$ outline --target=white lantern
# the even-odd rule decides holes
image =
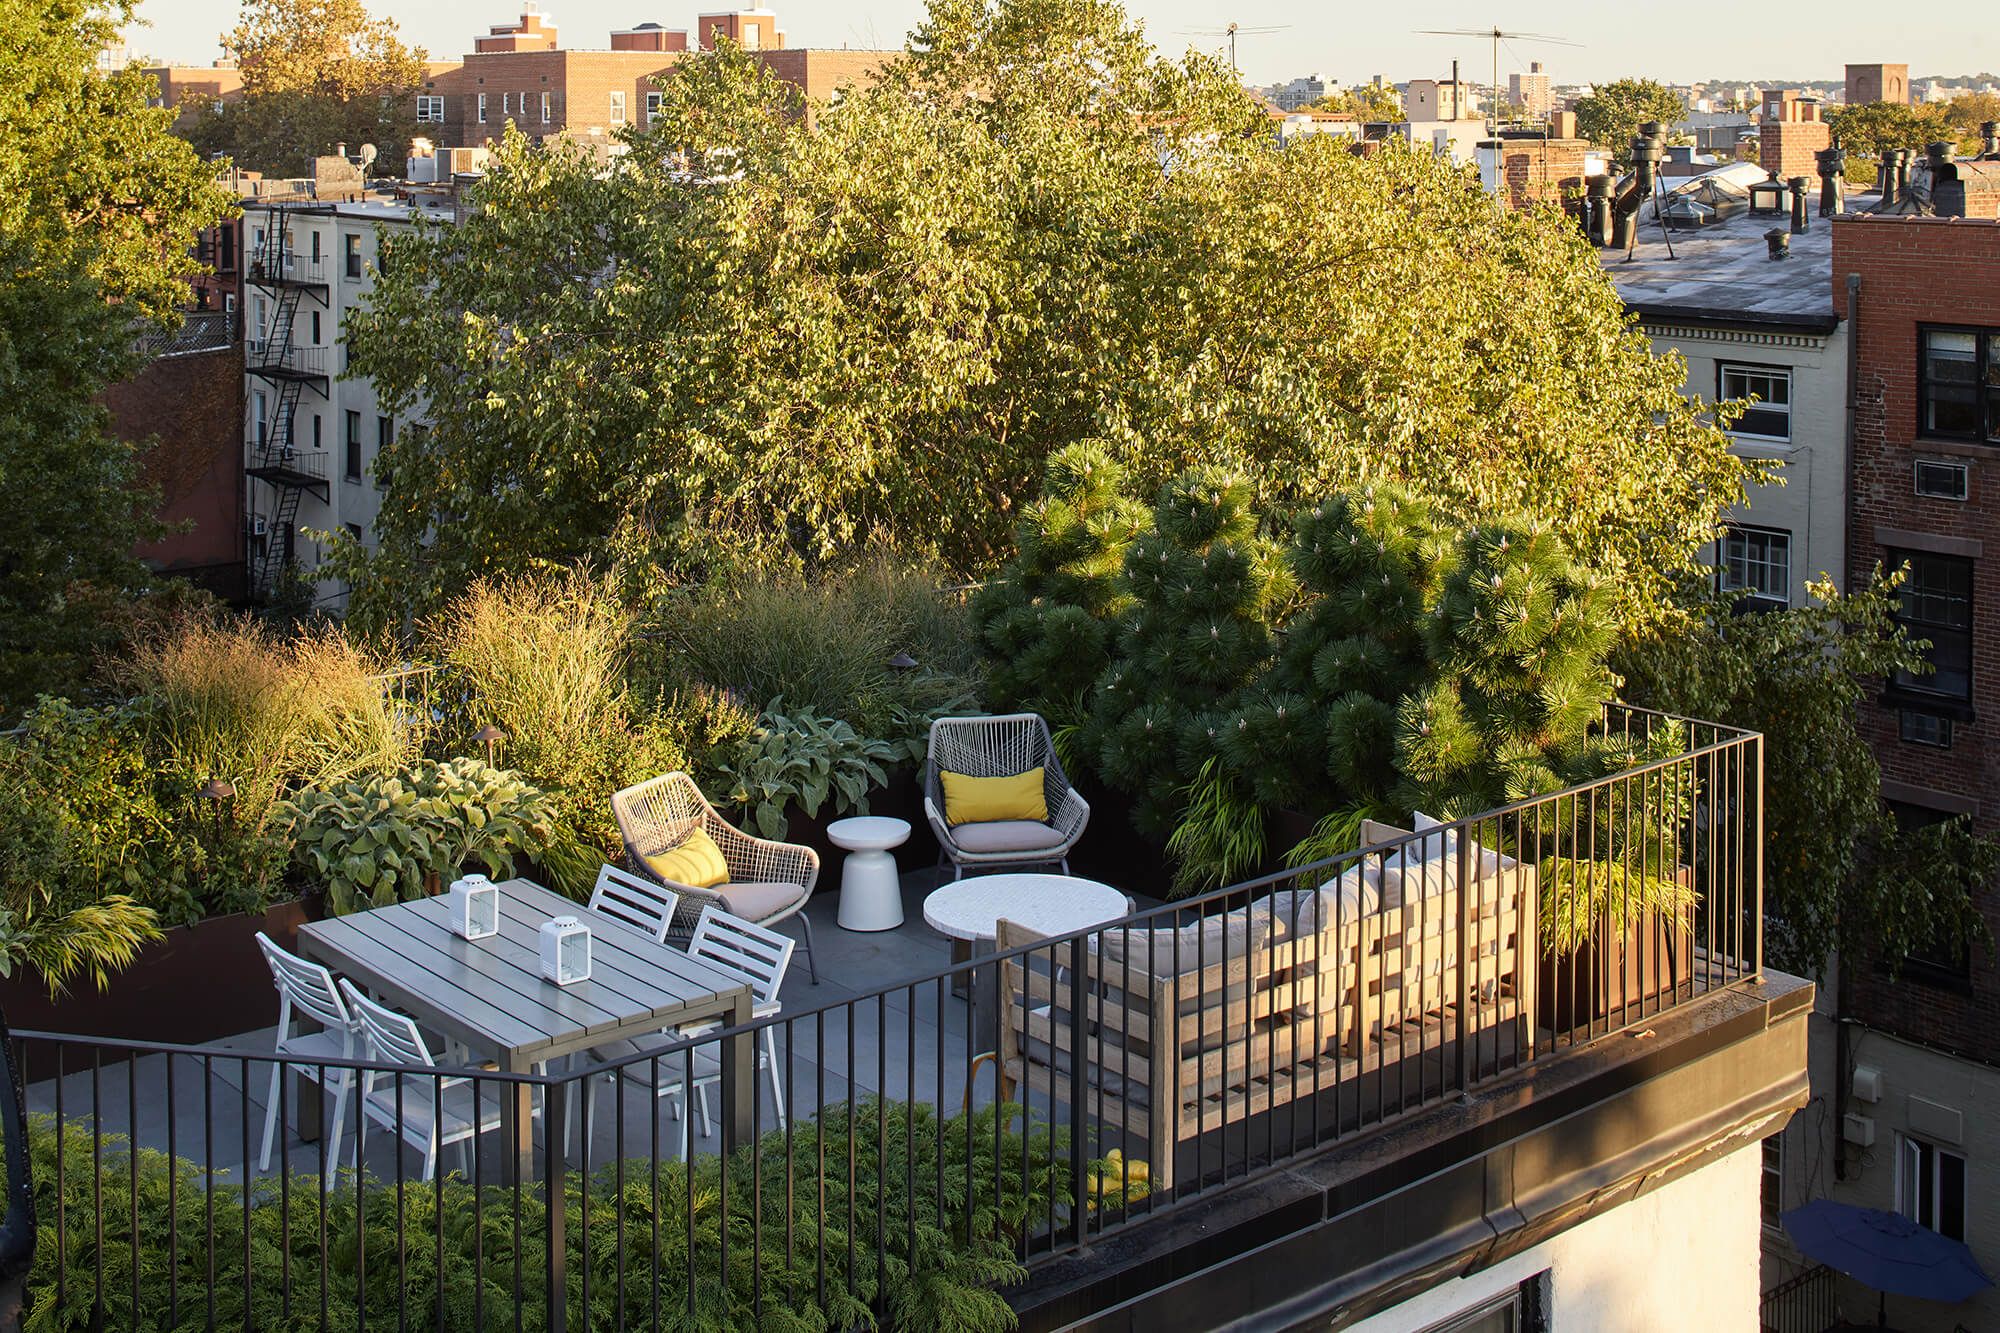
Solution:
[[[449,924],[452,931],[468,941],[497,934],[499,910],[497,887],[484,875],[474,873],[455,880],[449,887]]]
[[[540,960],[543,975],[557,984],[566,985],[589,979],[591,971],[591,931],[573,915],[549,919],[540,927]]]

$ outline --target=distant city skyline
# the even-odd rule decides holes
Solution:
[[[1695,0],[1674,7],[1669,22],[1646,22],[1647,9],[1556,0],[1480,13],[1453,5],[1368,12],[1215,5],[1189,0],[1128,0],[1127,8],[1161,50],[1174,54],[1189,46],[1226,52],[1226,39],[1217,34],[1232,18],[1246,28],[1282,26],[1283,32],[1241,35],[1237,55],[1246,82],[1264,85],[1314,73],[1345,86],[1381,75],[1394,82],[1447,75],[1455,58],[1466,78],[1486,83],[1491,75],[1491,43],[1480,38],[1427,36],[1415,29],[1501,28],[1557,35],[1577,45],[1505,41],[1500,50],[1500,81],[1540,59],[1556,85],[1645,76],[1672,83],[1712,80],[1754,82],[1839,80],[1845,62],[1908,63],[1913,78],[1957,78],[2000,69],[2000,28],[1974,0],[1945,0],[1932,8],[1921,38],[1880,21],[1880,11],[1844,0],[1810,10]],[[922,0],[878,0],[838,7],[771,2],[792,46],[899,48],[924,12]],[[218,55],[217,37],[235,21],[232,9],[208,0],[139,0],[139,24],[127,31],[131,50],[171,62],[207,64]],[[470,49],[472,36],[518,13],[519,0],[455,0],[414,8],[374,1],[372,12],[397,19],[405,39],[437,58],[455,58]],[[684,0],[545,0],[541,8],[558,24],[565,47],[601,50],[610,31],[648,21],[690,29],[702,5]]]

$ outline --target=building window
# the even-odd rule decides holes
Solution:
[[[1550,1272],[1544,1271],[1497,1296],[1425,1328],[1422,1333],[1545,1333],[1549,1326],[1548,1319]]]
[[[1940,748],[1950,748],[1952,741],[1952,719],[1909,709],[1901,709],[1899,713],[1899,735],[1903,742]]]
[[[445,119],[444,97],[436,95],[418,95],[416,121],[423,123],[442,123]]]
[[[1791,437],[1790,412],[1791,373],[1787,369],[1750,365],[1723,364],[1718,367],[1720,397],[1724,399],[1746,399],[1755,397],[1758,401],[1748,407],[1730,428],[1736,436],[1765,440],[1789,441]]]
[[[1760,1185],[1760,1209],[1762,1222],[1767,1227],[1778,1228],[1783,1209],[1783,1134],[1778,1133],[1762,1139],[1762,1171]]]
[[[477,123],[484,124],[487,120],[487,94],[482,92],[477,95]]]
[[[1723,535],[1720,574],[1722,590],[1747,592],[1754,598],[1781,607],[1789,605],[1790,588],[1789,561],[1789,532],[1775,530],[1732,526]]]
[[[1901,1137],[1898,1180],[1898,1211],[1911,1220],[1952,1240],[1965,1241],[1966,1159],[1962,1156],[1907,1134]]]
[[[322,344],[322,312],[315,310],[310,312],[310,345],[316,347]]]
[[[394,425],[391,416],[377,415],[377,444],[378,456],[392,444],[394,436]]]
[[[321,261],[321,234],[315,230],[309,233],[310,237],[309,253],[311,262],[316,265]]]
[[[502,97],[502,114],[503,118],[512,113],[512,93],[503,92]]]
[[[1911,636],[1931,642],[1925,656],[1934,670],[1926,674],[1898,672],[1894,684],[1904,690],[1969,702],[1972,661],[1972,562],[1967,559],[1923,552],[1891,551],[1891,567],[1907,562],[1910,571],[1900,591],[1900,606],[1896,618]]]
[[[646,118],[645,123],[650,126],[658,116],[662,102],[662,94],[657,91],[648,91],[645,96],[645,110]]]
[[[745,50],[754,51],[760,48],[761,30],[759,24],[752,22],[742,26],[742,45]]]
[[[350,522],[343,524],[343,528],[350,539],[357,545],[363,543],[365,536],[364,529],[358,524]]]
[[[547,91],[541,91],[540,96],[540,119],[543,124],[549,124],[551,120],[551,94]]]
[[[320,414],[314,413],[311,417],[311,426],[312,446],[315,451],[323,449],[323,419]]]
[[[345,274],[348,278],[359,279],[362,275],[361,236],[356,233],[343,233]]]
[[[349,410],[345,412],[344,477],[350,481],[361,481],[363,471],[361,429],[360,425],[361,417],[359,411]]]
[[[253,416],[255,439],[260,448],[268,446],[268,400],[265,392],[261,389],[254,392],[253,403]]]
[[[1919,433],[1926,435],[2000,442],[2000,332],[1988,330],[1924,328],[1920,332],[1919,399]]]
[[[626,123],[626,95],[623,90],[609,92],[609,123],[614,126]]]

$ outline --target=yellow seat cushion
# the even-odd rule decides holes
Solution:
[[[1048,817],[1045,793],[1045,769],[1039,766],[1019,774],[1000,777],[978,777],[940,770],[948,825],[1020,820],[1046,822]]]
[[[655,875],[664,880],[695,888],[709,888],[729,880],[729,870],[721,849],[704,829],[698,826],[678,846],[668,851],[643,857],[645,862]]]

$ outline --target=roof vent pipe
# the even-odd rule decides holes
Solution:
[[[1791,177],[1788,183],[1791,199],[1791,210],[1790,229],[1793,234],[1805,234],[1808,230],[1808,216],[1807,199],[1810,183],[1809,178],[1802,175]]]
[[[1884,211],[1894,206],[1898,198],[1897,154],[1895,149],[1884,149],[1881,155],[1877,181],[1880,197],[1877,208]]]
[[[1899,204],[1906,203],[1910,198],[1911,169],[1915,154],[1914,150],[1907,148],[1897,149],[1897,200]]]
[[[1784,228],[1772,228],[1764,233],[1768,249],[1768,258],[1774,261],[1786,260],[1789,256],[1790,233]]]
[[[1981,158],[1987,160],[2000,160],[2000,121],[1986,121],[1981,124],[1980,129],[1982,139]]]
[[[1845,151],[1836,145],[1815,153],[1816,169],[1821,180],[1820,217],[1831,217],[1841,212],[1844,205],[1844,189]]]

